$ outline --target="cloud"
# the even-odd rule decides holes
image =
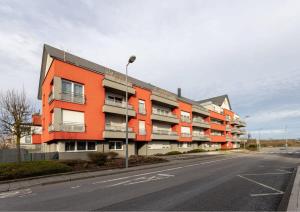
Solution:
[[[179,0],[165,1],[152,0],[146,1],[102,1],[84,0],[80,1],[66,0],[57,1],[53,0],[30,0],[24,1],[2,0],[0,7],[0,57],[1,69],[0,90],[25,87],[32,99],[36,99],[41,59],[42,44],[47,43],[66,50],[85,58],[119,71],[124,71],[124,66],[129,56],[133,54],[137,55],[137,60],[130,68],[130,75],[175,92],[177,87],[181,87],[184,96],[198,100],[226,93],[230,98],[233,108],[242,116],[250,114],[249,129],[255,130],[262,125],[280,129],[282,123],[278,120],[283,120],[289,125],[299,125],[294,121],[288,121],[300,112],[296,108],[288,107],[289,104],[300,105],[300,62],[299,57],[300,39],[300,2],[275,0],[225,1],[183,1]]]

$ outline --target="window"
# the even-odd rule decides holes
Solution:
[[[91,151],[96,150],[96,143],[94,142],[78,141],[66,141],[65,144],[65,151],[88,151],[86,150]]]
[[[85,131],[84,118],[84,113],[82,112],[66,110],[62,110],[62,131],[71,132],[83,132]]]
[[[75,142],[73,141],[69,141],[65,142],[65,151],[75,151]]]
[[[187,148],[188,146],[186,142],[179,142],[178,145],[179,148]]]
[[[25,136],[25,142],[26,144],[30,144],[31,142],[31,136],[29,135],[30,136]]]
[[[139,124],[139,135],[146,135],[145,122],[146,121],[141,121],[140,119]]]
[[[145,101],[143,100],[139,100],[139,113],[142,114],[146,114],[145,103]]]
[[[61,96],[62,100],[74,102],[79,103],[84,103],[84,88],[82,84],[77,83],[66,80],[62,80],[62,94]]]
[[[166,143],[167,144],[163,143],[161,144],[157,143],[153,143],[151,144],[152,143],[148,144],[148,149],[169,149],[170,148],[170,144]]]
[[[190,135],[190,129],[191,131],[190,127],[186,127],[182,126],[181,129],[181,136],[184,137],[189,137]]]
[[[123,150],[123,142],[121,141],[110,141],[109,144],[109,149],[112,150]]]
[[[181,120],[187,122],[191,121],[190,120],[190,113],[183,111],[181,111]]]
[[[192,145],[192,143],[190,142],[189,143],[188,141],[187,146],[189,149]]]
[[[81,142],[77,142],[77,150],[82,151],[82,150],[86,150],[86,142],[80,141]]]
[[[96,143],[94,142],[87,142],[87,149],[90,150],[95,150],[96,148]]]

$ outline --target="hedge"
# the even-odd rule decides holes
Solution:
[[[21,178],[38,176],[52,174],[67,172],[72,171],[71,167],[65,164],[63,164],[57,161],[33,161],[29,162],[23,162],[19,164],[17,163],[0,163],[0,180],[8,180]]]

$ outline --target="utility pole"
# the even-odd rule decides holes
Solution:
[[[286,152],[288,150],[288,146],[287,135],[287,127],[285,124],[285,144]]]

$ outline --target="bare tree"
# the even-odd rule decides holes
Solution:
[[[5,93],[1,93],[0,96],[0,135],[11,137],[16,139],[16,144],[18,155],[17,160],[20,164],[21,160],[21,156],[20,141],[22,137],[31,134],[31,117],[33,110],[33,108],[30,103],[26,96],[25,91],[18,92],[14,90],[9,90]]]

